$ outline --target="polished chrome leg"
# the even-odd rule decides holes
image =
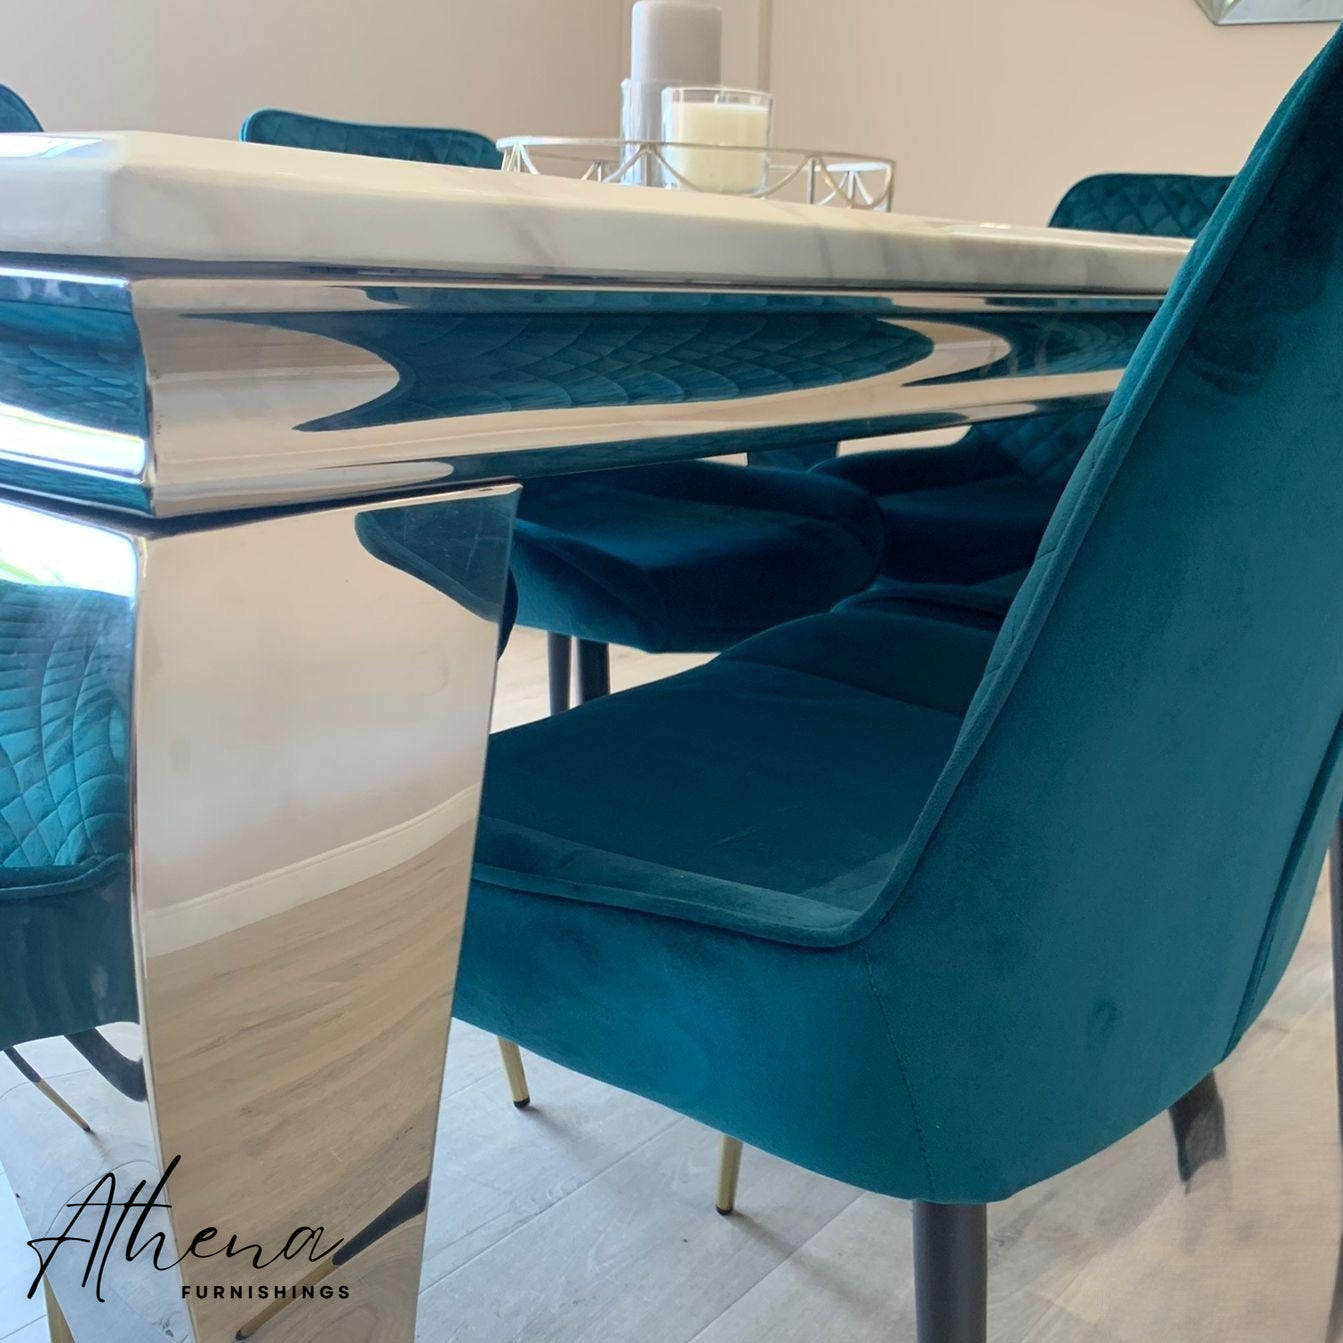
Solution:
[[[75,1343],[75,1339],[51,1289],[44,1279],[46,1315],[51,1343]]]
[[[578,640],[578,703],[586,703],[610,693],[610,675],[609,644],[587,640]]]
[[[513,1102],[517,1108],[526,1108],[530,1103],[530,1095],[523,1063],[518,1045],[499,1036],[497,1041]]]
[[[728,1215],[734,1212],[742,1152],[742,1142],[724,1133],[721,1138],[720,1155],[716,1196],[716,1210],[723,1215]]]
[[[126,1192],[162,1153],[169,1200],[156,1220],[181,1253],[198,1230],[227,1218],[262,1254],[137,1258],[118,1269],[120,1311],[67,1295],[69,1323],[95,1343],[136,1343],[153,1335],[218,1343],[255,1330],[260,1341],[326,1337],[354,1317],[353,1334],[382,1343],[414,1343],[424,1226],[424,1195],[434,1151],[454,979],[470,874],[514,491],[483,487],[432,500],[346,506],[144,534],[137,525],[28,515],[34,573],[80,544],[112,546],[108,569],[120,582],[110,615],[98,592],[59,588],[51,601],[105,657],[104,693],[126,736],[127,850],[108,900],[120,900],[135,940],[107,966],[80,953],[61,990],[85,987],[76,973],[86,961],[102,975],[84,997],[116,1004],[116,1033],[72,1033],[72,1042],[98,1069],[83,1078],[104,1095],[96,1144],[17,1091],[0,1127],[0,1157],[35,1237],[68,1220],[67,1199],[114,1171]],[[249,1290],[293,1281],[317,1262],[280,1276],[275,1261],[302,1228],[325,1228],[303,1248],[352,1255],[353,1296],[285,1297],[285,1313],[262,1328],[256,1316],[276,1303]],[[405,537],[432,537],[436,559],[427,579],[405,561]],[[101,886],[85,902],[90,915],[100,911]]]
[[[6,1048],[2,1051],[24,1078],[28,1081],[74,1123],[85,1132],[92,1132],[91,1125],[23,1059],[14,1048]]]
[[[1343,1137],[1343,818],[1334,822],[1329,852],[1329,879],[1331,902],[1331,936],[1333,963],[1336,1075],[1339,1100],[1340,1136]]]
[[[547,633],[547,646],[549,695],[549,711],[552,716],[567,710],[571,702],[571,668],[573,652],[572,647],[573,641],[569,636],[553,633]]]
[[[946,1205],[917,1202],[913,1203],[917,1343],[987,1343],[987,1211],[984,1205]]]

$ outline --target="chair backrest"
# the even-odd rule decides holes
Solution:
[[[275,109],[263,109],[252,114],[242,126],[241,137],[244,141],[437,164],[498,169],[503,158],[492,140],[474,131],[448,128],[401,127],[346,122]]]
[[[1302,928],[1343,791],[1343,589],[1343,172],[1343,36],[1336,37],[1292,90],[1209,224],[1143,341],[1062,500],[999,639],[948,766],[902,856],[878,938],[885,996],[917,991],[949,1019],[974,1023],[978,1072],[958,1077],[955,1057],[924,1057],[911,1041],[904,1066],[965,1090],[965,1108],[1032,1131],[1058,1170],[1167,1106],[1233,1048],[1280,978]],[[929,1139],[935,1146],[976,1141],[953,1123]]]
[[[35,132],[43,130],[39,120],[21,97],[7,86],[0,85],[0,132]]]
[[[1201,232],[1232,182],[1232,177],[1161,173],[1114,173],[1093,175],[1079,181],[1067,191],[1055,209],[1049,222],[1051,227],[1176,238],[1194,238]]]
[[[128,716],[124,683],[129,681],[130,614],[126,600],[99,593],[14,581],[0,569],[0,634],[6,649],[0,674],[0,891],[9,885],[32,886],[48,878],[68,880],[74,871],[125,855],[129,847]]]
[[[1194,239],[1208,221],[1231,182],[1229,177],[1151,173],[1098,174],[1081,180],[1068,190],[1050,218],[1050,227]],[[1104,410],[1087,410],[986,423],[973,428],[966,440],[993,449],[1011,459],[1024,474],[1062,489],[1098,425]]]
[[[138,1018],[131,925],[129,700],[132,664],[133,614],[126,598],[32,581],[7,561],[0,569],[0,759],[0,1045],[4,1046]]]

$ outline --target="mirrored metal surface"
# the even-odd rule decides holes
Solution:
[[[413,1336],[427,1185],[476,815],[515,488],[505,485],[402,503],[294,514],[225,526],[136,531],[0,504],[0,735],[6,976],[0,979],[0,1016],[11,1057],[0,1109],[0,1154],[36,1238],[54,1237],[72,1218],[65,1205],[97,1195],[70,1235],[96,1232],[115,1177],[117,1200],[166,1176],[168,1209],[131,1214],[86,1284],[89,1245],[53,1244],[50,1276],[77,1338],[109,1343],[167,1339],[408,1343]],[[144,1246],[157,1228],[165,1241],[126,1262],[127,1239]]]
[[[782,446],[823,436],[858,437],[1102,402],[1112,390],[1161,295],[1124,291],[1021,293],[719,290],[605,286],[488,285],[415,278],[154,275],[89,277],[0,270],[0,294],[18,288],[7,327],[0,306],[0,481],[11,487],[161,517],[329,500],[460,483]]]
[[[1197,0],[1200,6],[1215,24],[1245,24],[1332,21],[1343,19],[1343,0]]]

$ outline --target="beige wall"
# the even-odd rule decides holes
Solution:
[[[770,66],[779,141],[886,154],[898,160],[897,207],[912,212],[1042,223],[1066,186],[1088,173],[1108,170],[1235,171],[1290,82],[1333,30],[1324,24],[1215,28],[1191,0],[773,0]]]
[[[899,159],[898,205],[913,212],[1028,221],[1043,220],[1067,184],[1092,171],[1155,169],[1222,172],[1235,170],[1284,89],[1330,32],[1328,24],[1214,29],[1191,0],[720,0],[725,13],[725,81],[770,84],[777,96],[777,136],[781,143],[882,152]],[[358,119],[472,126],[497,136],[515,130],[595,135],[616,132],[619,80],[626,73],[629,0],[231,0],[4,0],[0,73],[54,129],[153,128],[232,137],[246,113],[262,105],[280,105]]]
[[[4,0],[0,32],[0,81],[17,89],[47,125],[57,129],[136,128],[233,137],[247,112],[273,104],[352,119],[470,126],[494,135],[517,131],[587,134],[614,133],[618,115],[623,0],[228,0]]]

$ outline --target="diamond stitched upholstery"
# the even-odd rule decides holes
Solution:
[[[126,853],[128,846],[127,680],[129,614],[126,601],[105,594],[0,581],[0,641],[6,652],[0,663],[0,885],[32,883],[32,869],[80,869]]]
[[[1173,174],[1101,174],[1082,179],[1066,193],[1051,217],[1050,227],[1192,239],[1201,231],[1231,182],[1231,178]],[[1063,417],[1010,420],[973,428],[968,438],[999,450],[1030,476],[1062,488],[1098,426],[1102,410],[1091,410]]]
[[[366,348],[398,370],[398,383],[383,396],[348,411],[303,424],[301,430],[322,431],[500,411],[679,403],[744,398],[837,384],[907,367],[926,357],[932,345],[921,333],[860,316],[795,313],[706,316],[674,312],[663,315],[595,314],[580,322],[572,316],[467,315],[452,320],[403,314],[393,323],[380,313],[307,314],[265,319]]]
[[[0,580],[0,833],[0,1044],[5,1046],[138,1019],[129,895],[129,770],[128,729],[132,620],[129,601],[102,593]]]
[[[128,313],[0,301],[0,402],[68,423],[143,437],[146,431],[146,374],[134,319]]]
[[[276,109],[263,109],[249,116],[242,129],[241,138],[246,141],[333,152],[447,165],[498,169],[503,158],[491,139],[475,132],[455,129],[387,126],[346,122]]]
[[[1194,238],[1203,228],[1230,185],[1231,177],[1181,174],[1118,174],[1099,174],[1081,180],[1067,192],[1055,210],[1050,222],[1052,227],[1177,238]]]
[[[859,484],[877,499],[887,520],[886,576],[905,584],[938,586],[935,603],[946,604],[950,585],[974,586],[1020,570],[1030,562],[1052,510],[1101,421],[1102,409],[1048,411],[1031,416],[977,424],[953,447],[862,452],[821,464],[815,469]],[[1106,174],[1084,179],[1064,195],[1050,225],[1168,236],[1194,235],[1201,230],[1231,179],[1167,174]],[[1056,370],[1126,366],[1147,323],[1143,314],[1115,313],[1086,324],[1067,324],[1065,340],[1019,331],[1010,317],[984,324],[1004,337],[1015,353],[984,371],[995,377],[1023,376],[1045,365]],[[1027,363],[1014,351],[1035,350],[1037,363]]]

